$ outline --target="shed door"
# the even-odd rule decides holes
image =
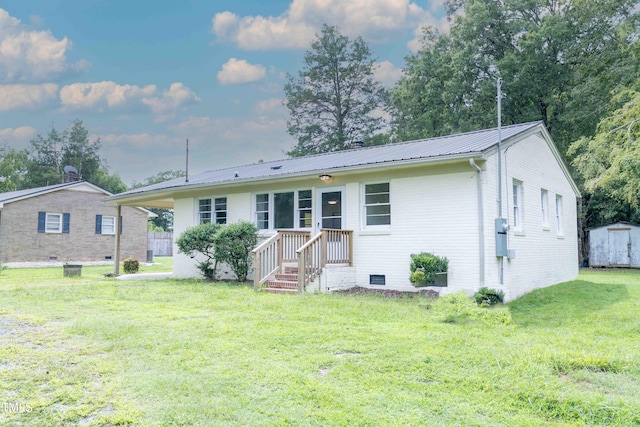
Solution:
[[[630,233],[630,229],[608,229],[609,255],[609,264],[613,266],[625,266],[630,265],[630,252],[631,248]]]

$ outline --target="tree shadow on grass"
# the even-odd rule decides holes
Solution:
[[[545,288],[536,290],[508,304],[513,322],[520,327],[529,326],[559,327],[578,322],[582,319],[593,318],[594,313],[605,310],[610,310],[614,305],[630,298],[626,284],[604,284],[581,280],[576,280]]]

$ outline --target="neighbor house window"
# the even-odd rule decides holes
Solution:
[[[515,230],[523,230],[523,183],[517,180],[513,180],[513,225]]]
[[[563,234],[562,219],[562,196],[560,195],[556,195],[556,204],[555,208],[556,212],[556,226],[557,234]]]
[[[548,218],[548,191],[542,188],[541,193],[541,212],[542,224],[543,228],[547,228],[549,227]]]
[[[200,199],[198,202],[198,219],[200,224],[212,222],[219,224],[227,224],[227,197],[221,197],[219,198],[214,198]]]
[[[54,213],[46,213],[46,224],[45,233],[62,233],[62,214]]]
[[[102,234],[115,234],[115,216],[102,216],[101,233]]]
[[[366,226],[390,225],[390,220],[391,216],[390,211],[390,194],[389,183],[379,183],[375,184],[366,184],[364,187],[364,198],[365,222]]]
[[[285,191],[284,192],[257,194],[255,207],[256,217],[256,224],[259,230],[272,229],[312,228],[312,194],[311,190]]]
[[[116,216],[106,216],[97,214],[95,224],[95,234],[115,235],[116,227]],[[119,223],[120,234],[122,234],[122,216]]]
[[[70,213],[60,213],[38,212],[38,233],[69,233],[70,227]]]

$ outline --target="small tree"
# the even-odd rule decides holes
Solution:
[[[187,229],[180,235],[176,241],[180,253],[195,257],[197,253],[204,255],[205,259],[197,263],[197,268],[200,270],[204,277],[210,280],[215,280],[218,263],[218,259],[216,256],[216,238],[223,225],[212,223],[203,223]]]
[[[258,230],[254,224],[246,221],[240,221],[221,228],[216,237],[215,247],[216,261],[227,262],[236,276],[238,281],[242,282],[246,281],[251,261],[251,252],[257,243]]]

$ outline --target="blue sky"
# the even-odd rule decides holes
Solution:
[[[190,140],[190,173],[280,158],[296,143],[286,132],[287,109],[281,104],[286,73],[295,74],[301,69],[305,51],[324,23],[340,27],[342,33],[351,37],[362,36],[369,44],[378,63],[376,78],[389,88],[400,77],[405,57],[418,47],[422,26],[431,25],[446,31],[447,22],[443,15],[442,0],[421,1],[399,0],[299,0],[279,1],[249,0],[176,1],[116,0],[0,0],[0,142],[20,149],[29,147],[29,141],[38,134],[45,135],[52,126],[61,131],[77,118],[83,121],[91,136],[102,140],[102,154],[112,172],[118,173],[126,184],[142,180],[163,170],[184,169],[184,148],[186,139]]]

